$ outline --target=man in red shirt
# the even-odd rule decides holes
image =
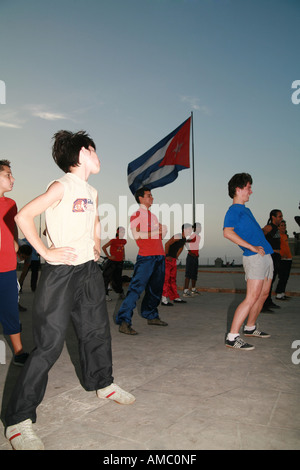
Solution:
[[[159,317],[157,308],[160,302],[163,288],[165,271],[165,255],[163,247],[162,240],[167,231],[166,226],[162,226],[155,215],[151,213],[150,208],[153,202],[153,198],[151,192],[148,188],[141,188],[136,192],[135,197],[140,207],[131,217],[130,222],[131,229],[139,250],[136,261],[133,275],[126,298],[125,298],[116,317],[116,323],[119,324],[119,332],[131,335],[138,334],[131,326],[131,321],[134,309],[137,301],[145,289],[145,293],[141,307],[141,316],[146,319],[149,325],[168,326]]]
[[[17,207],[15,201],[4,196],[5,193],[12,190],[15,180],[12,175],[9,160],[0,160],[0,228],[1,234],[0,257],[0,319],[3,329],[3,334],[9,336],[11,341],[14,352],[14,364],[23,366],[28,356],[23,350],[21,339],[21,327],[19,319],[18,299],[17,268],[18,233],[14,218],[17,212]]]
[[[123,261],[125,258],[125,244],[128,242],[123,238],[125,234],[125,230],[124,227],[117,227],[116,237],[112,239],[102,247],[103,251],[108,259],[103,271],[103,276],[105,285],[106,295],[106,300],[110,301],[111,299],[108,295],[108,288],[109,282],[112,282],[112,288],[118,293],[120,298],[124,298],[122,283],[122,277]],[[110,254],[107,252],[108,248],[110,248]]]

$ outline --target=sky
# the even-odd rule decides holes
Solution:
[[[75,131],[84,129],[94,138],[101,163],[101,172],[88,180],[98,190],[104,242],[115,226],[127,224],[135,202],[127,183],[127,164],[148,150],[193,114],[195,194],[202,230],[201,264],[212,263],[219,256],[225,261],[241,260],[242,251],[222,236],[224,215],[232,202],[228,195],[227,183],[235,173],[249,172],[253,179],[253,194],[247,204],[261,226],[266,225],[271,209],[282,209],[289,235],[300,231],[293,217],[298,214],[300,163],[299,155],[300,89],[295,84],[300,78],[298,46],[300,42],[300,2],[296,0],[54,0],[0,0],[0,157],[11,161],[15,184],[13,191],[6,195],[15,199],[19,209],[46,189],[49,182],[63,175],[51,157],[52,136],[60,129]],[[171,220],[167,239],[178,230],[178,224],[189,222],[192,199],[192,169],[182,171],[172,184],[152,191],[158,212],[174,207],[176,223]],[[128,231],[127,258],[134,260],[138,251]]]

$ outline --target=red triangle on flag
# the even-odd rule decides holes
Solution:
[[[191,118],[189,118],[183,126],[179,130],[172,139],[167,149],[164,157],[159,166],[174,165],[180,165],[188,168],[190,167],[189,156],[190,132],[190,124]]]

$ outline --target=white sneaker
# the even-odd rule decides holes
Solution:
[[[113,383],[109,386],[101,389],[98,389],[96,393],[98,397],[98,398],[105,399],[109,399],[114,401],[119,404],[125,404],[123,405],[131,404],[135,401],[135,397],[131,394],[127,392],[122,389],[117,385]]]
[[[183,293],[183,297],[191,297],[191,293],[190,290],[185,291]]]
[[[192,288],[191,293],[191,295],[194,296],[200,295],[200,293],[195,289],[194,291]]]
[[[29,419],[21,422],[14,425],[10,426],[6,429],[6,437],[10,442],[14,450],[44,450],[44,445],[43,443],[33,430],[32,425],[32,421]]]

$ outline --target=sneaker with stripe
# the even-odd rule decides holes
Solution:
[[[271,335],[267,333],[261,331],[257,329],[256,325],[255,328],[252,330],[246,330],[244,327],[243,332],[244,336],[251,337],[269,338]]]
[[[122,389],[117,385],[113,383],[109,386],[101,389],[98,389],[96,393],[98,397],[99,398],[112,400],[119,404],[127,405],[131,404],[135,401],[135,397],[131,394],[127,392]]]
[[[44,445],[40,438],[36,435],[32,427],[32,422],[30,418],[26,420],[11,426],[7,427],[6,432],[6,437],[10,442],[14,450],[44,450]]]
[[[244,350],[252,350],[256,348],[254,346],[247,343],[239,336],[238,336],[232,341],[231,341],[226,338],[225,342],[225,346],[229,348],[239,349]]]

